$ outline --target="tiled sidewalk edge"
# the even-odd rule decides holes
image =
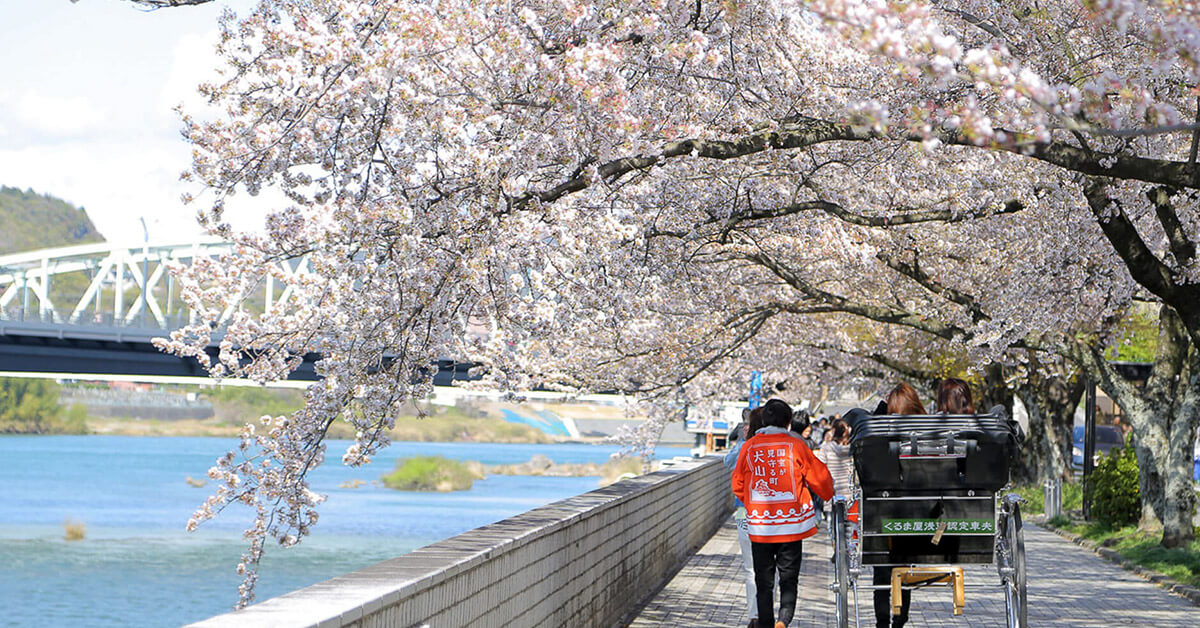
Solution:
[[[1143,577],[1149,581],[1172,593],[1184,598],[1196,606],[1200,606],[1200,589],[1192,586],[1177,582],[1168,576],[1142,566],[1124,557],[1118,552],[1065,530],[1054,527],[1044,521],[1044,516],[1037,516],[1034,522],[1041,527],[1051,531],[1075,544],[1090,550],[1105,559]]]

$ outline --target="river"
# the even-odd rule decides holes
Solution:
[[[229,610],[237,598],[235,565],[245,546],[239,535],[252,518],[249,509],[234,506],[193,533],[184,532],[185,523],[213,486],[191,487],[185,478],[204,479],[207,470],[234,442],[218,438],[85,436],[1,436],[0,441],[0,617],[0,626],[177,626]],[[514,464],[540,453],[559,463],[603,462],[618,449],[614,446],[572,444],[394,443],[365,468],[347,468],[339,463],[347,442],[330,441],[328,463],[311,474],[312,488],[329,496],[311,536],[291,550],[269,546],[259,574],[259,601],[408,552],[430,543],[597,487],[598,479],[491,475],[468,491],[438,494],[392,491],[372,482],[394,467],[396,459],[416,455],[437,455],[492,464]],[[64,521],[82,521],[87,531],[83,541],[64,540]],[[658,448],[659,458],[689,454],[685,448]],[[340,486],[355,479],[367,482],[357,489]]]

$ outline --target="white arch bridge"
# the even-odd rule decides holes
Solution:
[[[175,328],[194,320],[194,316],[179,299],[174,281],[167,270],[167,262],[188,263],[197,257],[210,257],[229,252],[232,244],[209,236],[184,243],[150,243],[140,246],[121,246],[105,243],[39,250],[0,256],[0,320],[79,326],[101,326],[166,329]],[[291,290],[284,285],[281,291],[269,277],[259,301],[268,307],[275,301],[288,299]],[[305,267],[307,259],[301,258],[280,263],[288,276]]]
[[[184,359],[158,351],[150,341],[197,319],[179,296],[178,288],[167,267],[169,263],[187,264],[200,257],[210,258],[232,250],[232,243],[215,238],[202,238],[180,243],[156,242],[133,247],[105,243],[39,250],[0,256],[0,373],[40,373],[58,375],[112,375],[153,378],[170,377],[207,377],[206,371],[193,359]],[[292,290],[285,279],[307,271],[307,258],[299,257],[279,262],[285,281],[279,282],[269,275],[256,293],[246,295],[245,305],[253,309],[264,309],[292,298]],[[449,385],[455,380],[468,379],[470,364],[439,359],[435,385]],[[317,376],[313,365],[321,355],[308,353],[290,380],[314,380]],[[221,333],[217,329],[208,351],[215,360]],[[232,308],[223,313],[222,321],[233,313]]]
[[[217,238],[202,238],[180,243],[156,242],[133,247],[105,243],[47,249],[0,256],[0,371],[176,376],[206,376],[197,363],[158,352],[149,340],[196,320],[195,315],[179,297],[179,290],[167,267],[170,262],[186,264],[199,257],[213,257],[230,251],[233,245]],[[249,295],[249,302],[263,308],[290,298],[292,290],[268,277],[259,294]],[[304,270],[308,261],[303,257],[279,262],[287,277]],[[306,356],[306,363],[293,378],[315,379],[311,363],[317,356]]]

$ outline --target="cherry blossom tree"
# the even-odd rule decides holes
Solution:
[[[1126,411],[1136,432],[1144,495],[1163,523],[1165,546],[1191,539],[1190,446],[1200,412],[1200,311],[1194,129],[1197,17],[1190,3],[780,1],[776,2],[265,0],[247,16],[222,18],[224,78],[201,88],[220,115],[185,115],[201,224],[238,244],[235,253],[178,270],[188,299],[204,321],[174,333],[162,347],[204,361],[214,374],[267,381],[285,376],[308,351],[323,355],[304,409],[243,433],[242,449],[220,459],[210,474],[220,485],[190,526],[239,501],[256,510],[241,600],[248,602],[266,538],[292,545],[312,530],[320,500],[304,479],[325,458],[324,434],[334,419],[351,421],[359,433],[342,461],[363,465],[384,445],[401,404],[430,392],[430,365],[447,355],[477,361],[484,384],[518,392],[531,386],[636,392],[658,409],[639,437],[649,438],[687,403],[741,392],[745,369],[764,370],[774,382],[812,376],[824,351],[864,351],[852,320],[908,330],[945,344],[947,353],[1026,369],[1026,389],[1051,390],[1039,377],[1061,354],[1093,371]],[[1144,391],[1121,379],[1102,358],[1115,326],[1137,299],[1157,303],[1162,313],[1155,375]],[[285,199],[260,231],[236,232],[225,219],[243,197],[268,189]],[[268,276],[290,283],[291,296],[260,315],[238,306]],[[223,320],[222,355],[210,365],[202,349]],[[288,279],[279,264],[305,254],[307,268]]]

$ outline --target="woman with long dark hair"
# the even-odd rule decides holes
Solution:
[[[969,386],[966,381],[956,378],[946,378],[940,382],[937,389],[936,410],[942,414],[976,414]]]
[[[904,626],[908,619],[911,596],[911,590],[901,590],[901,611],[899,615],[892,616],[891,609],[890,591],[885,589],[876,589],[873,593],[873,601],[877,628],[898,628]],[[882,405],[888,415],[924,415],[926,411],[914,388],[906,383],[900,381],[884,398]],[[873,569],[873,585],[891,585],[891,567],[878,566]]]

